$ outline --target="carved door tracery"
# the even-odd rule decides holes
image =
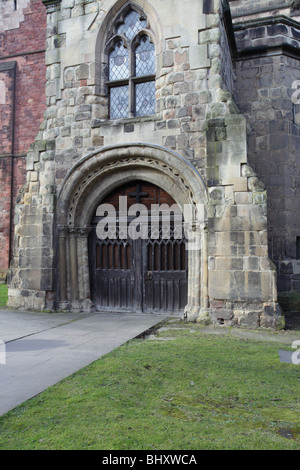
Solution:
[[[134,239],[129,236],[125,239],[118,223],[113,238],[99,239],[97,235],[97,225],[102,218],[95,214],[92,221],[92,229],[89,239],[90,272],[92,300],[98,310],[150,312],[182,312],[187,302],[187,257],[184,234],[182,229],[182,236],[178,238],[178,222],[175,223],[175,215],[170,211],[170,227],[163,226],[164,219],[160,213],[159,222],[154,231],[149,216],[145,221],[146,227],[138,227],[148,236]],[[165,204],[171,208],[175,203],[171,196],[160,188],[152,184],[141,181],[135,181],[119,188],[105,198],[102,204],[111,204],[116,208],[117,222],[119,221],[119,196],[127,196],[127,208],[133,204],[141,203],[150,211],[152,204]],[[127,229],[133,221],[133,216],[127,218]],[[166,237],[166,227],[169,231]]]

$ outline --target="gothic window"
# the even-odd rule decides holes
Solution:
[[[137,116],[153,115],[155,112],[155,47],[152,41],[148,21],[142,13],[130,8],[120,14],[114,23],[112,32],[106,48],[108,56],[107,80],[106,84],[108,88],[109,98],[109,111],[110,119],[116,119]]]

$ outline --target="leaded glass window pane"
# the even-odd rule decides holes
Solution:
[[[150,81],[152,82],[147,82],[136,84],[135,89],[136,111],[136,116],[142,116],[155,114],[155,81]]]
[[[124,46],[123,41],[116,42],[115,49],[109,54],[109,80],[119,80],[124,79],[129,77],[129,51]]]
[[[145,35],[141,38],[139,46],[135,49],[135,76],[139,77],[142,76],[155,74],[155,49],[154,44],[150,42],[150,40],[148,36]]]
[[[135,35],[140,31],[138,30],[145,28],[147,24],[147,20],[142,20],[141,21],[140,16],[137,12],[132,10],[131,12],[126,15],[124,19],[124,23],[120,24],[117,29],[117,33],[125,35],[129,40],[132,40]]]
[[[110,119],[116,119],[128,117],[129,111],[129,86],[120,86],[118,87],[114,87],[110,89]]]
[[[145,30],[149,25],[143,14],[132,9],[128,11],[125,17],[120,14],[114,28],[115,40],[113,49],[108,51],[107,84],[109,91],[110,119],[117,119],[135,116],[151,115],[155,113],[155,46],[151,41]],[[124,18],[121,23],[119,18]],[[111,45],[108,41],[107,48]],[[109,41],[113,39],[109,37]]]

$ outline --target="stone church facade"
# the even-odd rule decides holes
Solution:
[[[4,282],[12,258],[13,226],[15,202],[21,189],[26,181],[26,154],[34,141],[40,125],[43,120],[43,113],[46,109],[45,96],[45,80],[46,76],[45,49],[46,11],[40,0],[0,0],[0,7],[0,282]],[[40,27],[36,29],[37,22]]]
[[[300,84],[299,51],[300,27],[295,2],[286,1],[160,0],[43,0],[47,13],[46,42],[46,107],[44,119],[26,158],[26,182],[21,191],[15,208],[13,257],[9,275],[9,306],[29,309],[98,310],[181,313],[187,320],[256,327],[282,327],[283,315],[278,302],[278,292],[298,292],[300,279],[299,169],[299,115],[297,91]],[[120,196],[149,208],[151,203],[175,203],[182,211],[188,206],[189,212],[183,223],[186,240],[177,241],[173,234],[166,242],[160,232],[155,240],[130,240],[118,234],[101,241],[95,236],[101,216],[98,207],[103,203],[111,203],[120,219]]]

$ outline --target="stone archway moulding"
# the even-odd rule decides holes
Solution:
[[[170,194],[182,210],[187,204],[191,208],[192,222],[195,232],[199,234],[199,248],[189,252],[188,291],[188,303],[185,310],[185,315],[190,321],[197,318],[201,309],[207,308],[207,237],[205,215],[207,197],[205,185],[199,173],[192,164],[175,152],[157,145],[141,143],[132,143],[108,147],[104,147],[85,156],[75,164],[66,176],[58,197],[57,213],[59,261],[58,265],[59,289],[59,297],[58,302],[61,309],[73,308],[87,309],[91,306],[88,258],[88,237],[92,215],[103,198],[114,189],[127,182],[136,179],[143,179],[159,186]]]

